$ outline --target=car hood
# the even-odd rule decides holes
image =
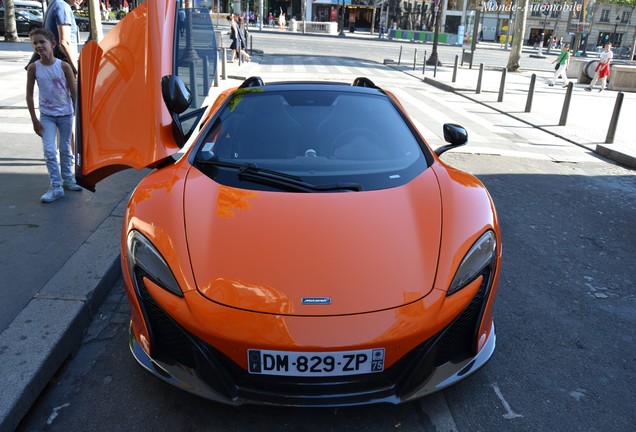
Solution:
[[[230,307],[262,313],[309,316],[355,314],[392,308],[416,301],[429,293],[434,283],[440,243],[441,219],[440,189],[433,170],[427,170],[407,185],[379,191],[336,193],[295,193],[252,191],[219,185],[195,169],[190,169],[186,183],[184,201],[184,215],[189,253],[198,291],[208,299]]]

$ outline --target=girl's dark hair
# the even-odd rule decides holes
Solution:
[[[29,37],[31,38],[36,35],[41,35],[51,42],[53,43],[57,41],[56,40],[54,34],[49,30],[45,28],[35,28],[29,32]]]

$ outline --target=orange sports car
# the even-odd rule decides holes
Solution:
[[[100,44],[86,43],[80,61],[77,173],[79,183],[92,191],[101,179],[124,168],[154,168],[132,193],[123,222],[121,249],[123,277],[131,311],[130,349],[139,363],[157,377],[194,394],[232,405],[247,403],[299,406],[340,406],[386,402],[401,403],[438,391],[471,375],[488,361],[495,348],[493,309],[500,273],[501,247],[498,219],[489,194],[477,178],[443,164],[438,155],[467,141],[467,132],[458,125],[443,125],[448,145],[433,151],[393,95],[361,77],[352,83],[314,82],[263,83],[257,76],[222,94],[206,108],[202,107],[217,63],[212,23],[193,19],[191,8],[179,13],[177,0],[143,2],[122,20]],[[122,118],[134,119],[135,128],[120,126]]]

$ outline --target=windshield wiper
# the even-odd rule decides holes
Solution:
[[[310,183],[304,181],[301,177],[278,171],[258,167],[252,163],[247,163],[241,164],[216,160],[206,160],[200,159],[196,162],[204,165],[208,165],[231,168],[237,169],[239,178],[254,182],[277,187],[289,191],[310,192],[349,191],[362,191],[363,187],[359,184],[353,183],[342,183],[323,185],[317,185]]]

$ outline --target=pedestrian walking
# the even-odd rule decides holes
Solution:
[[[380,24],[380,28],[379,37],[380,39],[384,38],[386,31],[386,24],[384,20],[382,20]]]
[[[285,30],[286,26],[286,18],[285,13],[281,11],[279,17],[279,27],[281,30]]]
[[[244,19],[241,15],[238,19],[238,27],[240,40],[238,54],[241,55],[241,60],[247,62],[251,61],[251,56],[248,55],[245,50],[249,36],[248,27]]]
[[[50,188],[41,198],[42,203],[48,203],[64,197],[64,189],[75,191],[81,191],[81,187],[76,184],[73,173],[73,157],[71,149],[71,138],[74,115],[74,102],[76,98],[76,87],[74,73],[69,63],[62,61],[54,56],[53,50],[56,44],[55,38],[52,32],[43,28],[31,30],[30,37],[33,48],[40,58],[28,66],[27,76],[26,100],[35,133],[42,138],[44,156],[50,180]],[[34,89],[36,81],[38,86],[40,119],[37,116],[34,104]]]
[[[591,91],[594,87],[599,79],[601,80],[601,84],[599,92],[602,92],[605,88],[607,78],[610,74],[610,65],[613,58],[613,53],[611,49],[612,44],[609,42],[607,42],[604,47],[604,51],[600,54],[599,63],[595,70],[595,75],[592,81],[588,87],[584,87],[586,91]]]
[[[233,63],[236,56],[239,45],[239,31],[235,21],[231,14],[226,18],[230,27],[230,36],[231,42],[230,46],[231,52],[231,58],[228,62]]]
[[[183,8],[179,8],[177,13],[178,15],[178,22],[179,34],[181,37],[185,36],[186,32],[186,14],[184,9]]]
[[[559,56],[551,64],[556,64],[555,69],[554,76],[551,83],[549,83],[549,86],[554,86],[559,76],[561,76],[564,82],[563,87],[567,87],[569,82],[567,76],[567,68],[569,67],[570,55],[570,45],[566,43],[563,47]]]
[[[228,62],[233,63],[237,55],[239,56],[239,60],[251,61],[251,57],[244,50],[244,46],[243,36],[238,21],[239,19],[237,15],[236,20],[230,15],[226,16],[230,26],[230,37],[232,41],[230,47],[232,54],[231,58]]]

